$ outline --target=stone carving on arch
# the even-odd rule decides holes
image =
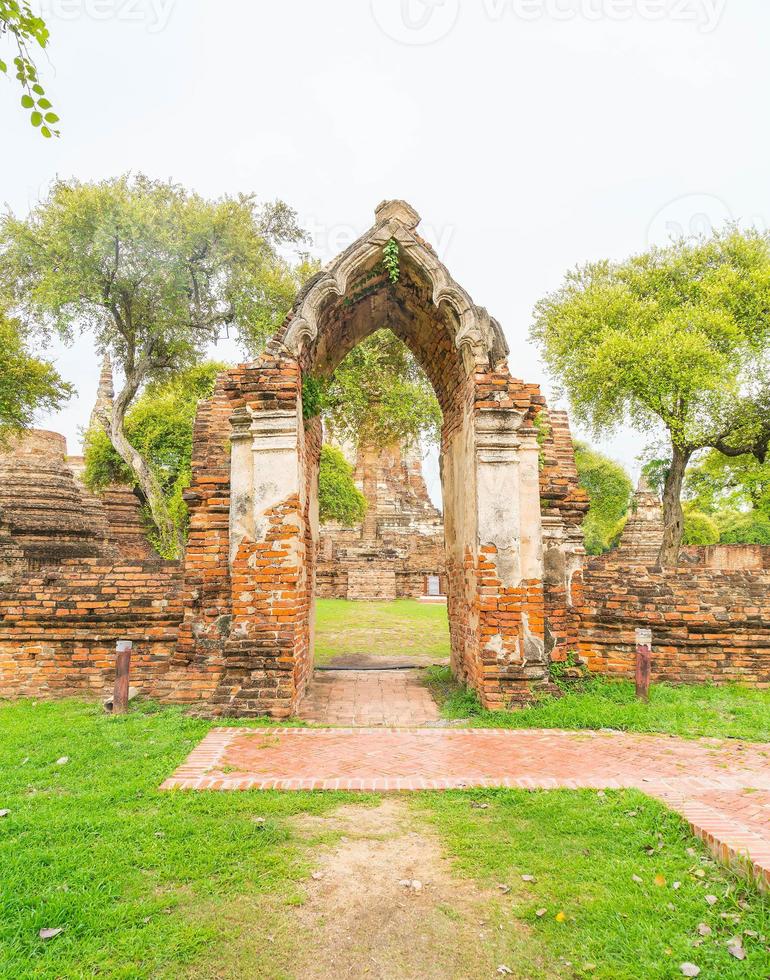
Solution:
[[[453,329],[455,347],[462,354],[468,372],[475,366],[491,369],[508,355],[508,347],[500,325],[483,307],[476,306],[467,292],[455,281],[434,251],[415,231],[421,219],[416,211],[403,200],[382,202],[375,211],[376,223],[314,278],[300,295],[293,309],[281,343],[287,354],[299,358],[305,348],[316,340],[321,326],[323,309],[331,299],[344,296],[351,281],[381,255],[383,246],[394,238],[402,251],[431,285],[433,306],[446,312]]]

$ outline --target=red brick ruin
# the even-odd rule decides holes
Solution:
[[[361,445],[355,454],[354,480],[367,499],[367,512],[361,525],[348,528],[332,521],[321,527],[316,568],[316,595],[320,598],[340,598],[354,600],[389,600],[408,597],[415,598],[443,594],[446,587],[443,519],[441,513],[430,500],[422,471],[422,461],[417,451],[397,444],[381,448]]]
[[[295,713],[313,676],[314,596],[343,588],[369,597],[379,588],[396,595],[413,594],[438,561],[448,602],[452,670],[490,709],[520,704],[548,683],[549,662],[577,655],[593,670],[630,676],[636,626],[653,627],[655,650],[653,677],[679,681],[744,679],[757,685],[770,685],[769,561],[732,557],[729,569],[701,551],[680,568],[664,572],[655,565],[640,504],[637,543],[586,563],[581,525],[589,504],[578,483],[567,416],[548,409],[538,388],[510,376],[507,348],[500,325],[457,284],[416,230],[420,218],[404,201],[380,204],[373,227],[305,286],[281,329],[258,360],[222,373],[212,397],[200,405],[194,432],[193,481],[185,496],[192,516],[187,550],[182,563],[162,562],[146,545],[134,496],[123,488],[96,499],[77,480],[82,463],[65,459],[63,440],[52,433],[31,433],[0,460],[0,696],[105,695],[113,681],[115,640],[134,639],[132,681],[146,697],[197,704],[210,715],[287,717]],[[328,375],[357,344],[379,328],[388,328],[406,343],[430,378],[443,413],[440,454],[444,533],[443,554],[396,554],[372,573],[374,557],[399,548],[398,526],[376,511],[354,541],[325,542],[318,524],[317,481],[322,434],[320,420],[303,414],[303,377]],[[383,247],[393,239],[399,246],[399,276],[394,283],[382,266]]]

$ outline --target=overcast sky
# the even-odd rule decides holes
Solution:
[[[548,385],[537,355],[527,339],[533,305],[546,292],[558,286],[567,268],[590,259],[623,257],[678,232],[702,230],[730,219],[765,227],[770,217],[770,140],[768,136],[770,5],[764,0],[302,0],[30,0],[46,16],[51,30],[50,65],[41,59],[43,81],[61,117],[62,139],[45,142],[31,129],[14,81],[0,79],[0,198],[19,215],[39,199],[54,176],[99,179],[131,170],[174,179],[208,196],[251,190],[266,199],[281,197],[295,207],[316,240],[316,254],[326,261],[372,223],[374,206],[384,198],[405,198],[423,215],[422,234],[433,242],[455,278],[501,322],[511,347],[510,364],[514,375]],[[63,412],[38,422],[66,434],[73,453],[93,403],[98,369],[92,346],[87,339],[50,351],[62,374],[77,386],[78,395]],[[599,444],[631,468],[645,443],[641,437],[625,431]]]

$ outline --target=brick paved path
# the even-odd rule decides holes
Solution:
[[[682,813],[694,829],[724,861],[748,853],[758,877],[770,885],[770,746],[706,739],[691,741],[667,737],[617,733],[526,730],[353,728],[327,729],[263,729],[215,728],[161,788],[233,790],[248,789],[335,789],[382,791],[499,786],[513,788],[638,788]]]
[[[304,720],[325,724],[349,726],[355,725],[400,727],[419,726],[439,719],[439,709],[421,679],[421,670],[338,670],[322,671],[316,670],[309,692],[301,704],[298,716]]]

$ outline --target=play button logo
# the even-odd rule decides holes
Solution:
[[[459,11],[459,0],[371,0],[371,7],[374,20],[382,31],[393,40],[406,45],[426,45],[434,43],[447,36],[455,25]]]

